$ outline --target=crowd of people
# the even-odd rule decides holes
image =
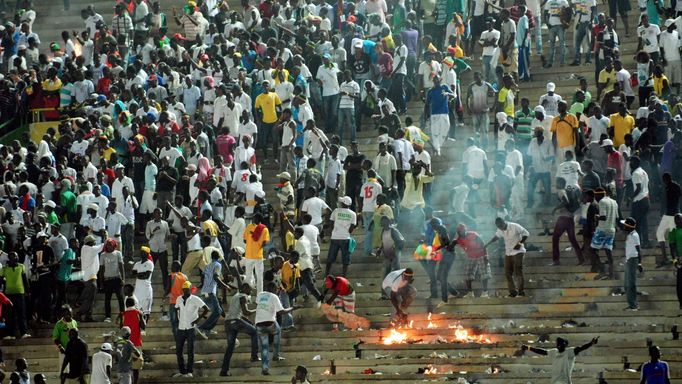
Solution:
[[[423,25],[424,5],[410,1],[360,0],[353,2],[245,0],[236,8],[214,0],[191,0],[181,9],[163,9],[160,1],[118,0],[112,20],[105,20],[92,5],[80,11],[84,22],[81,31],[63,31],[60,41],[41,42],[31,1],[19,0],[11,17],[0,13],[0,118],[11,128],[40,108],[43,121],[23,136],[0,147],[0,211],[3,338],[30,338],[32,325],[55,323],[53,337],[63,383],[111,383],[112,363],[121,383],[136,383],[147,356],[142,346],[148,321],[170,321],[180,377],[193,377],[195,338],[209,339],[224,318],[227,344],[219,375],[228,376],[239,333],[251,338],[251,360],[268,376],[271,362],[285,359],[280,352],[281,335],[295,329],[293,310],[329,305],[344,313],[355,313],[356,292],[349,266],[357,255],[377,257],[383,263],[381,297],[391,302],[394,324],[406,324],[416,294],[414,269],[406,267],[407,246],[428,277],[428,297],[446,305],[450,297],[490,297],[491,261],[504,268],[509,298],[525,296],[524,254],[539,247],[527,243],[532,214],[544,223],[543,235],[552,235],[551,265],[562,265],[560,238],[566,232],[579,265],[589,265],[597,279],[617,279],[613,250],[617,231],[624,231],[624,285],[628,311],[638,311],[636,280],[642,269],[642,249],[658,247],[657,268],[679,267],[682,250],[681,178],[682,104],[678,96],[682,79],[678,10],[656,2],[641,2],[636,51],[624,52],[615,23],[620,14],[626,39],[630,36],[627,1],[609,0],[608,17],[593,0],[517,0],[508,8],[494,0],[436,0],[433,25]],[[530,51],[543,59],[537,77],[566,62],[566,36],[573,36],[573,65],[595,65],[595,79],[579,77],[576,91],[562,97],[552,81],[537,102],[519,93],[531,78]],[[91,357],[77,324],[96,321],[115,324],[120,331]],[[555,350],[530,349],[561,361],[556,382],[569,382],[575,356],[598,341],[573,349],[561,338]],[[435,177],[432,160],[462,162],[461,172]],[[463,285],[449,281],[458,246],[463,252]],[[661,213],[654,241],[650,238],[649,211]],[[357,132],[367,130],[371,148],[362,153]],[[307,368],[300,366],[290,382],[307,383]],[[541,29],[549,30],[549,55],[543,55]],[[153,300],[156,279],[162,282],[163,302]],[[467,143],[461,155],[450,149],[457,138]],[[495,235],[485,240],[476,230],[482,224]],[[443,190],[448,189],[446,207],[435,207]],[[14,374],[23,379],[27,363],[21,360]],[[652,363],[660,376],[663,368],[652,348]],[[677,294],[682,308],[682,274],[677,275]],[[408,111],[408,101],[421,103],[417,111]],[[473,82],[462,84],[466,72],[473,72]]]

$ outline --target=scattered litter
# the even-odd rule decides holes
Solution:
[[[572,251],[573,250],[572,247],[568,247],[563,250],[565,251]]]
[[[358,287],[362,287],[363,285],[364,284],[358,282],[354,284]]]
[[[321,355],[315,355],[312,360],[314,361],[318,361],[322,360],[321,357]]]
[[[374,356],[375,359],[385,359],[390,357],[390,355],[382,355],[375,353]]]
[[[362,374],[376,374],[377,372],[370,368],[368,368],[364,370],[363,369]]]
[[[575,321],[571,319],[569,320],[567,320],[562,323],[561,326],[565,328],[572,328],[578,326],[578,323]]]
[[[459,377],[457,380],[457,384],[469,384],[469,383],[465,378]]]
[[[428,356],[431,358],[435,358],[446,359],[450,357],[445,353],[439,353],[434,351]]]
[[[546,370],[538,368],[532,368],[531,371],[533,373],[537,373],[542,374],[546,373]]]
[[[540,335],[538,339],[538,342],[541,343],[550,341],[550,335],[548,333],[544,333]]]
[[[436,343],[441,344],[445,344],[449,342],[444,338],[441,336],[439,334],[435,340]]]

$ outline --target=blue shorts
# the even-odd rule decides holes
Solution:
[[[591,248],[596,249],[605,249],[612,250],[614,241],[615,234],[609,234],[600,229],[596,229],[596,230],[592,238],[591,244]]]

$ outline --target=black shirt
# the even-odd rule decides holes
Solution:
[[[356,55],[351,55],[348,60],[350,68],[352,69],[352,73],[357,76],[358,75],[365,75],[369,73],[370,69],[370,60],[368,55],[363,54],[359,59]],[[364,86],[364,84],[360,84],[360,86]]]
[[[157,192],[166,191],[172,192],[173,191],[178,180],[178,171],[173,167],[168,166],[160,170],[159,173],[164,172],[171,178],[175,179],[175,182],[168,180],[166,177],[160,176],[157,182]]]
[[[359,169],[350,169],[350,165],[361,166],[366,157],[361,153],[356,154],[350,154],[346,157],[345,162],[346,167],[348,167],[346,174],[346,180],[351,180],[361,182],[363,174],[362,169],[358,168]]]
[[[679,184],[673,181],[672,181],[665,187],[666,195],[666,202],[665,215],[672,216],[680,212],[679,207],[680,196],[682,195],[682,190]]]
[[[69,372],[65,376],[70,379],[77,379],[86,374],[91,373],[88,364],[88,345],[80,338],[68,341],[64,354],[64,358],[68,363]]]

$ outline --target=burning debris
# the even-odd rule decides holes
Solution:
[[[437,368],[433,367],[433,365],[429,364],[429,365],[423,368],[419,368],[417,371],[417,374],[431,375],[438,374],[438,372]]]
[[[448,325],[448,329],[454,329],[454,338],[449,338],[446,336],[438,335],[430,342],[437,343],[466,343],[491,344],[492,340],[485,335],[481,334],[479,330],[472,329],[472,330],[465,329],[460,323]],[[385,345],[400,344],[410,344],[423,342],[423,339],[416,339],[411,337],[411,332],[413,335],[412,321],[409,326],[403,327],[399,326],[390,329],[388,335],[384,336],[380,334],[379,342]],[[430,321],[431,314],[428,315],[429,322],[425,329],[439,329],[439,327]]]

